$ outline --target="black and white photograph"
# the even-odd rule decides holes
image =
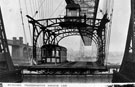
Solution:
[[[135,0],[0,0],[0,82],[2,87],[62,87],[69,87],[74,86],[81,87],[85,86],[88,87],[135,87],[134,83],[135,81]]]

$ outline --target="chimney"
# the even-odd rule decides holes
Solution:
[[[16,44],[16,39],[17,41],[16,37],[13,37],[13,44]]]
[[[19,37],[20,44],[23,44],[23,37]]]

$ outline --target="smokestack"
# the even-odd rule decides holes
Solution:
[[[23,44],[23,37],[19,37],[20,44]]]

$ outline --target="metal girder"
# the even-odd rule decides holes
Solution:
[[[81,11],[80,15],[83,16],[84,14],[88,17],[93,18],[93,26],[95,23],[97,12],[99,1],[100,0],[73,0],[75,3],[80,5]]]
[[[72,0],[76,3],[74,4],[79,4],[80,8],[80,16],[85,16],[87,18],[88,17],[92,18],[92,25],[94,26],[96,21],[94,20],[96,20],[97,12],[99,1],[100,0]],[[90,43],[88,44],[87,40],[90,41],[90,39],[83,37],[83,34],[82,36],[81,31],[79,31],[82,39],[85,45],[92,45]],[[92,33],[94,30],[93,29],[95,28],[91,28]]]
[[[95,22],[94,26],[93,24],[93,18],[86,18],[86,19],[83,17],[72,17],[58,18],[52,18],[46,19],[32,20],[34,19],[29,16],[26,16],[31,19],[29,22],[36,22],[38,25],[39,26],[43,27],[48,26],[46,27],[51,27],[56,24],[58,24],[62,22],[65,22],[65,20],[70,20],[70,22],[82,22],[82,23],[86,21],[86,24],[90,26],[97,27],[99,26],[101,19],[96,19]],[[40,23],[43,22],[44,24],[44,25]]]
[[[72,0],[65,0],[67,4],[73,4],[76,3]]]
[[[130,1],[131,5],[131,13],[129,25],[127,37],[126,43],[125,50],[121,66],[120,65],[120,69],[119,72],[114,72],[113,77],[113,78],[112,82],[116,82],[114,83],[118,82],[122,83],[122,82],[126,83],[124,82],[135,82],[135,68],[134,70],[135,64],[135,0],[132,0]]]
[[[0,60],[0,65],[3,67],[0,68],[0,72],[4,71],[5,68],[5,71],[11,71],[15,70],[14,67],[11,57],[9,51],[7,40],[5,31],[3,19],[1,9],[0,7],[0,43],[1,41],[0,46],[0,57],[1,55]],[[1,69],[2,68],[4,69]]]
[[[99,57],[98,55],[99,59],[98,57],[99,60],[97,61],[98,63],[104,65],[101,63],[104,63],[105,57],[106,47],[105,49],[106,45],[106,25],[105,27],[106,23],[110,22],[109,21],[107,17],[107,14],[105,14],[101,20],[100,26],[98,27],[97,34],[100,39],[101,37],[101,45],[99,45],[98,52]]]
[[[45,32],[43,33],[47,34],[49,30],[50,33],[54,33],[53,32],[55,33],[56,29],[51,29],[51,27],[61,26],[60,25],[61,23],[65,23],[65,20],[68,20],[69,18],[64,19],[66,18],[55,18],[47,19],[35,20],[29,16],[26,16],[32,20],[29,21],[33,26],[34,31],[33,29],[34,33],[33,31],[34,35],[32,36],[37,37],[34,39],[36,43],[39,36],[41,33],[41,32]],[[101,20],[99,19],[96,20],[97,25],[96,23],[95,26],[92,25],[91,21],[92,19],[91,18],[87,18],[86,21],[87,26],[92,27],[93,27],[95,28],[93,29],[97,29],[99,25]],[[84,18],[71,18],[71,23],[79,20],[84,21]],[[80,24],[75,25],[77,26],[72,26],[72,28],[75,28],[80,27]],[[44,25],[40,24],[41,21],[45,23]],[[85,30],[88,31],[88,30],[89,29]],[[85,24],[84,27],[86,26]],[[83,27],[82,25],[81,27]],[[68,28],[67,26],[66,28]],[[70,26],[69,28],[71,28]]]
[[[64,37],[67,37],[67,36],[80,35],[80,33],[79,32],[78,29],[56,29],[56,32],[55,32],[56,33],[56,38],[57,38],[58,42],[57,42],[57,45],[61,39],[63,39]],[[83,33],[83,36],[88,37],[88,38],[93,39],[94,38],[95,40],[94,40],[97,45],[99,40],[97,40],[95,38],[97,38],[97,36],[95,34],[93,34],[94,33],[88,30],[83,30],[81,31]],[[94,35],[92,36],[92,35]],[[94,37],[92,38],[92,37]]]
[[[82,32],[82,30],[88,30],[92,32],[93,32],[93,30],[97,29],[97,28],[99,25],[101,20],[99,19],[96,20],[96,23],[93,27],[93,21],[92,20],[94,19],[90,18],[78,17],[66,17],[62,18],[58,18],[46,19],[36,20],[39,22],[43,21],[42,22],[44,21],[45,25],[46,26],[50,28],[50,27],[54,27],[60,25],[58,26],[69,28],[78,28],[80,35],[84,42],[85,42],[84,37],[82,36],[84,36]],[[84,29],[79,29],[82,28]]]
[[[61,37],[58,39],[57,43],[58,43],[63,39],[66,37],[73,36],[77,36],[75,35],[79,36],[81,35],[77,32],[72,33],[68,32],[64,32],[66,33],[63,33]],[[92,39],[98,47],[99,44],[100,42],[101,41],[96,38],[98,37],[95,37],[95,34]],[[86,37],[91,38],[91,36],[87,36],[86,34]]]
[[[33,26],[33,54],[35,58],[36,56],[36,44],[40,34],[43,33],[43,39],[44,45],[47,44],[58,44],[58,42],[59,42],[61,38],[63,38],[67,36],[75,35],[75,33],[82,34],[82,36],[86,36],[90,38],[94,35],[96,39],[95,40],[98,45],[98,61],[97,61],[100,65],[104,65],[105,53],[105,30],[104,28],[106,27],[100,27],[102,26],[106,26],[104,25],[108,22],[103,22],[106,20],[106,16],[101,19],[97,19],[94,21],[96,21],[94,25],[93,24],[92,18],[88,18],[84,19],[83,17],[60,18],[55,18],[45,19],[35,20],[32,18],[28,16],[27,17],[31,20],[29,21]],[[86,27],[90,27],[93,28],[91,32],[91,30],[86,28]],[[103,34],[101,35],[99,35],[99,32]],[[44,23],[44,25],[42,24],[40,23]],[[92,38],[93,40],[93,37]]]

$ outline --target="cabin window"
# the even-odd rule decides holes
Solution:
[[[53,63],[57,62],[55,60],[57,59],[53,58],[52,59],[52,63]]]
[[[52,53],[52,57],[56,56],[55,55],[55,51],[53,49]]]
[[[57,59],[57,63],[61,62],[60,61],[60,59]]]
[[[47,58],[47,62],[51,62],[51,59],[49,58]]]
[[[75,16],[75,17],[79,16],[79,11],[77,10],[67,10],[67,16]]]
[[[74,17],[79,17],[80,15],[80,5],[78,4],[67,4],[66,9],[66,16],[69,17],[73,16]]]
[[[59,55],[59,51],[56,51],[56,57],[57,57],[61,56]]]

